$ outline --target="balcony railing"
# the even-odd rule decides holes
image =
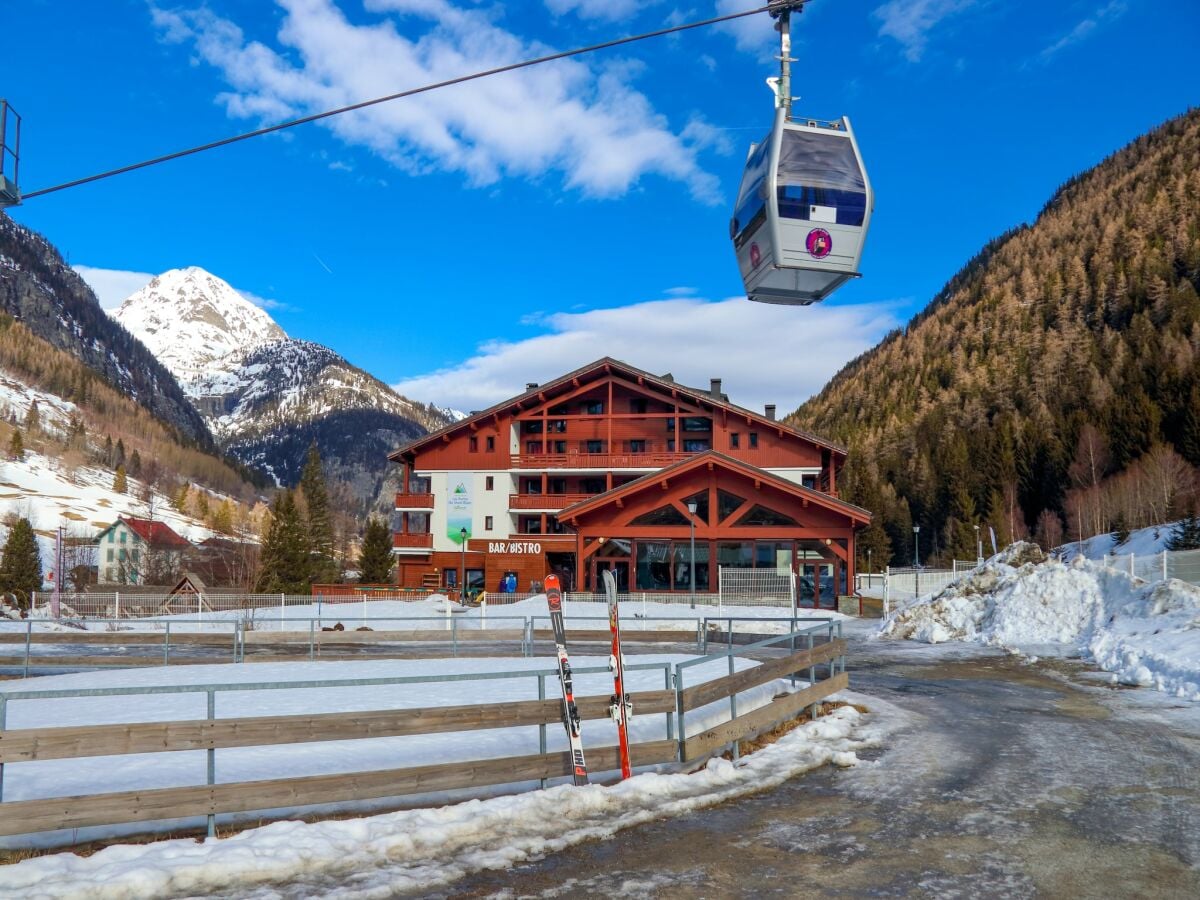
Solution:
[[[432,493],[401,493],[396,493],[395,500],[395,508],[398,510],[432,510],[434,506],[434,497]]]
[[[512,456],[511,462],[512,468],[540,470],[544,469],[608,469],[634,468],[657,469],[690,458],[697,453],[577,453],[561,454],[524,454]]]
[[[395,533],[393,536],[393,547],[397,549],[424,550],[431,550],[433,545],[433,536],[431,533],[421,534],[403,534]]]
[[[509,501],[509,508],[513,510],[560,510],[596,495],[583,493],[561,494],[548,493],[550,494],[510,494]]]

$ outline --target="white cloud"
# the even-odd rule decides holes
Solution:
[[[1039,58],[1041,62],[1048,63],[1059,51],[1081,42],[1093,34],[1099,26],[1106,22],[1117,19],[1127,11],[1128,7],[1125,0],[1112,0],[1098,8],[1090,15],[1079,22],[1065,35],[1041,51]]]
[[[566,185],[592,196],[617,196],[627,191],[645,174],[683,182],[699,201],[720,202],[719,181],[698,162],[705,133],[692,122],[679,134],[631,82],[641,68],[608,58],[565,60],[404,99],[333,117],[321,122],[347,144],[365,147],[413,175],[434,168],[465,173],[474,185],[490,185],[505,177],[540,178],[548,172],[560,172]],[[233,89],[217,97],[232,117],[279,121],[546,54],[555,49],[506,31],[492,21],[499,9],[455,8],[443,0],[365,0],[364,7],[381,18],[370,24],[351,24],[331,0],[276,0],[284,11],[274,47],[248,39],[237,25],[203,8],[179,11],[152,7],[153,18],[166,42],[190,42],[200,58],[220,70]]]
[[[483,409],[523,392],[526,382],[545,382],[606,355],[659,375],[669,371],[680,383],[707,388],[711,377],[723,378],[723,389],[737,405],[760,410],[764,403],[777,403],[781,414],[789,412],[818,390],[847,362],[873,345],[896,324],[895,304],[883,303],[847,306],[816,305],[802,308],[752,303],[742,298],[713,302],[683,297],[578,313],[555,313],[542,320],[552,332],[523,340],[487,342],[462,363],[403,380],[393,387],[405,396],[464,410]]]
[[[545,0],[545,5],[554,15],[559,16],[572,12],[580,18],[613,21],[629,17],[636,13],[647,5],[643,0]]]
[[[114,310],[119,307],[123,300],[143,287],[156,276],[152,273],[107,269],[81,265],[76,265],[72,267],[91,288],[96,295],[102,308],[106,310]]]
[[[737,19],[714,26],[732,36],[739,50],[764,58],[771,58],[779,54],[779,38],[774,28],[775,20],[767,12]],[[716,15],[727,15],[765,4],[750,3],[745,0],[716,0]],[[793,42],[797,40],[796,28],[797,18],[794,14],[792,22],[792,34]]]
[[[880,21],[879,35],[893,38],[905,47],[905,58],[912,62],[919,62],[927,46],[930,32],[947,19],[975,5],[978,0],[890,0],[873,11],[873,17]]]

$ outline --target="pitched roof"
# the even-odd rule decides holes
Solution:
[[[181,536],[167,525],[159,521],[123,516],[117,520],[125,523],[137,536],[151,547],[158,549],[185,549],[191,546],[190,542]]]
[[[847,455],[847,448],[837,443],[756,412],[729,402],[725,394],[715,398],[710,391],[687,386],[675,381],[671,375],[657,376],[624,362],[606,356],[549,382],[530,388],[522,393],[409,442],[388,455],[389,460],[397,461],[404,454],[445,435],[455,432],[506,408],[560,387],[569,386],[575,379],[609,367],[668,391],[677,391],[691,399],[708,403],[754,419],[768,427],[779,428],[843,456]]]
[[[866,509],[804,486],[715,450],[709,450],[584,500],[563,509],[557,516],[560,521],[591,511],[615,500],[620,496],[627,496],[650,485],[656,484],[675,474],[712,463],[771,484],[778,488],[838,513],[862,521],[865,525],[871,521],[872,513]]]

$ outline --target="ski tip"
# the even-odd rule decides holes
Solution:
[[[554,574],[546,575],[544,582],[544,589],[548,594],[552,591],[561,592],[561,584],[558,576]]]

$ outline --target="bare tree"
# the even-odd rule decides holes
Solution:
[[[1048,509],[1042,511],[1038,518],[1036,525],[1035,540],[1044,550],[1049,550],[1062,544],[1064,532],[1062,522],[1058,514]]]

